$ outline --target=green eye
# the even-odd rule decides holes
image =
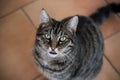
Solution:
[[[49,34],[45,34],[44,36],[46,39],[50,39],[51,38]]]
[[[63,42],[67,40],[67,37],[65,36],[63,37],[62,38],[61,36],[60,41]]]

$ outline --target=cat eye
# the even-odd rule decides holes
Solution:
[[[47,34],[43,35],[44,38],[49,39],[51,38],[49,34]]]
[[[64,36],[60,38],[61,43],[62,42],[67,41],[67,37],[65,36]]]

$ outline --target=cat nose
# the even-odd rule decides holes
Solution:
[[[52,48],[50,49],[53,51],[56,49]]]
[[[58,54],[55,52],[55,48],[51,48],[51,51],[48,53],[53,54]]]

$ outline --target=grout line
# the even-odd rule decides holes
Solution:
[[[111,66],[120,77],[120,73],[115,67],[115,65],[114,67],[112,63],[104,53],[104,56]]]
[[[120,77],[120,73],[112,63],[106,55],[104,53],[104,56],[111,66]],[[115,32],[103,39],[106,40],[120,32],[120,30],[119,30]],[[107,0],[103,0],[108,4],[109,4],[109,1]],[[120,19],[120,16],[118,14],[114,14],[117,15]]]
[[[15,12],[21,8],[22,8],[34,2],[38,1],[39,0],[34,0],[32,1],[31,1],[23,5],[22,6],[15,9],[11,11],[0,17],[0,19],[5,17]]]
[[[19,10],[19,8],[16,9],[0,17],[0,19],[1,19],[8,16],[13,13]]]
[[[103,39],[106,40],[110,38],[120,32],[120,30],[117,31],[108,36]]]
[[[37,29],[37,28],[30,17],[29,16],[23,8],[21,8],[21,9],[27,18],[33,26],[36,31]]]
[[[106,55],[104,53],[104,56],[111,66],[120,77],[120,73],[112,63]],[[120,30],[114,33],[109,36],[108,36],[103,40],[106,40],[119,33],[120,33]]]
[[[106,55],[104,53],[104,56],[108,62],[109,62],[111,66],[120,77],[120,73],[112,63]],[[104,40],[106,40],[118,33],[120,32],[120,30],[117,31],[110,35],[105,38]],[[103,0],[108,4],[109,4],[108,0]],[[118,14],[114,14],[117,15],[120,19],[120,16]]]

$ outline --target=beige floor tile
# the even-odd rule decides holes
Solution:
[[[107,60],[104,58],[103,60],[103,64],[102,68],[100,72],[96,77],[94,80],[120,80],[120,76],[116,73]]]
[[[35,77],[34,80],[47,80],[43,75],[39,75]]]
[[[27,13],[28,14],[35,25],[37,27],[40,22],[39,17],[40,11],[42,8],[41,3],[42,5],[41,0],[39,0],[29,5],[24,8]]]
[[[24,8],[27,13],[30,17],[36,26],[38,26],[39,22],[39,17],[41,8],[47,9],[46,10],[50,16],[58,20],[60,20],[64,18],[69,16],[78,14],[81,15],[86,15],[90,14],[95,11],[98,7],[105,5],[105,2],[102,0],[93,0],[94,3],[93,3],[89,0],[83,0],[85,1],[81,0],[39,0],[29,5]]]
[[[107,37],[108,37],[118,31],[120,31],[120,18],[114,14],[111,16],[104,22],[103,23],[100,27],[103,35],[105,39]]]
[[[26,17],[22,11],[17,11],[10,15],[5,17],[2,19],[0,19],[0,71],[2,79],[3,80],[32,80],[38,73],[35,65],[33,61],[32,53],[32,49],[34,41],[35,35],[35,31],[33,27]],[[1,80],[1,77],[0,79]]]
[[[106,40],[105,41],[105,54],[112,63],[117,69],[120,73],[120,61],[119,63],[120,59],[120,32],[115,35],[111,37]]]
[[[1,17],[6,14],[24,5],[34,0],[0,0],[0,17]]]

